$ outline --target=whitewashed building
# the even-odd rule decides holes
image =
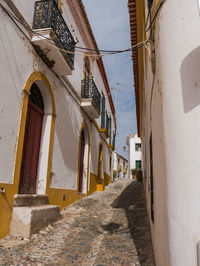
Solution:
[[[28,0],[6,0],[0,2],[0,89],[0,189],[0,239],[8,234],[14,204],[23,198],[28,206],[28,200],[35,198],[40,195],[46,195],[46,201],[52,205],[58,205],[61,209],[78,199],[93,192],[97,189],[102,190],[111,180],[111,166],[112,154],[116,130],[115,111],[103,63],[98,51],[97,45],[81,0],[44,0],[40,1]],[[84,48],[92,49],[92,51],[83,49]]]
[[[200,24],[199,1],[195,0],[147,0],[129,0],[130,21],[132,46],[144,42],[144,46],[133,50],[133,59],[138,126],[138,135],[142,138],[143,160],[147,205],[150,219],[151,229],[156,265],[161,266],[189,266],[200,265],[200,183],[200,82],[200,36],[199,32]]]
[[[136,169],[134,168],[141,169],[142,169],[142,154],[141,143],[141,139],[136,135],[138,134],[129,134],[127,137],[126,144],[128,147],[128,170],[129,178],[132,178],[132,175],[131,170]]]
[[[116,152],[113,152],[112,157],[113,162],[112,160],[113,177],[116,178],[127,178],[128,176],[128,160],[125,158],[120,154]]]

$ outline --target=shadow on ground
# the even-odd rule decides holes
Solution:
[[[120,195],[112,204],[112,208],[119,208],[124,209],[128,222],[128,229],[130,233],[134,243],[137,250],[139,260],[141,265],[152,265],[154,264],[153,252],[149,225],[147,212],[146,207],[143,184],[133,181]],[[117,231],[119,226],[116,223],[115,225],[113,224],[107,225],[107,229],[111,234],[116,229]],[[153,264],[149,264],[151,261]]]

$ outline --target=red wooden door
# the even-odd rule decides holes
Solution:
[[[30,101],[29,100],[27,115],[25,132],[24,141],[23,153],[22,157],[21,170],[20,180],[19,193],[26,194],[32,194],[36,193],[37,172],[38,166],[39,154],[41,137],[43,117],[44,113],[40,108]]]
[[[81,141],[80,154],[80,159],[79,174],[79,183],[78,192],[80,193],[82,192],[83,176],[84,159],[85,143],[84,133],[82,129],[81,137]]]

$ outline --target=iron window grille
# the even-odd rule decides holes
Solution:
[[[33,29],[40,29],[51,28],[56,36],[63,49],[66,50],[72,64],[74,65],[74,60],[75,42],[73,37],[62,15],[61,14],[57,4],[55,0],[45,0],[41,1],[37,1],[35,2],[35,6],[33,22]]]
[[[100,114],[100,112],[101,96],[95,83],[93,79],[92,77],[92,79],[88,79],[82,80],[82,87],[81,94],[82,98],[91,98],[97,109]]]

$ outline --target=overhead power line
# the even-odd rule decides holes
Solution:
[[[77,46],[75,44],[75,47],[76,51],[74,52],[63,49],[52,43],[52,39],[48,38],[48,37],[37,32],[31,29],[32,34],[38,36],[41,40],[42,41],[48,43],[48,45],[49,45],[63,52],[65,52],[69,54],[82,55],[82,56],[85,55],[85,52],[88,51],[92,53],[87,53],[88,56],[95,57],[100,57],[105,56],[118,54],[135,50],[144,46],[149,40],[148,40],[138,43],[132,47],[120,50],[112,50],[94,49]],[[27,25],[26,25],[19,19],[8,10],[1,4],[0,3],[1,8],[10,16],[21,25],[28,31],[30,31],[30,28],[27,28]],[[26,37],[28,38],[27,34]],[[21,31],[23,30],[21,29],[20,29]]]
[[[164,2],[165,1],[161,2],[153,18],[151,20],[151,16],[150,18],[150,24],[148,28],[147,27],[147,21],[149,17],[150,13],[151,15],[151,10],[149,9],[146,21],[146,32],[147,32],[152,28],[153,24],[155,21],[161,8],[164,3]]]

